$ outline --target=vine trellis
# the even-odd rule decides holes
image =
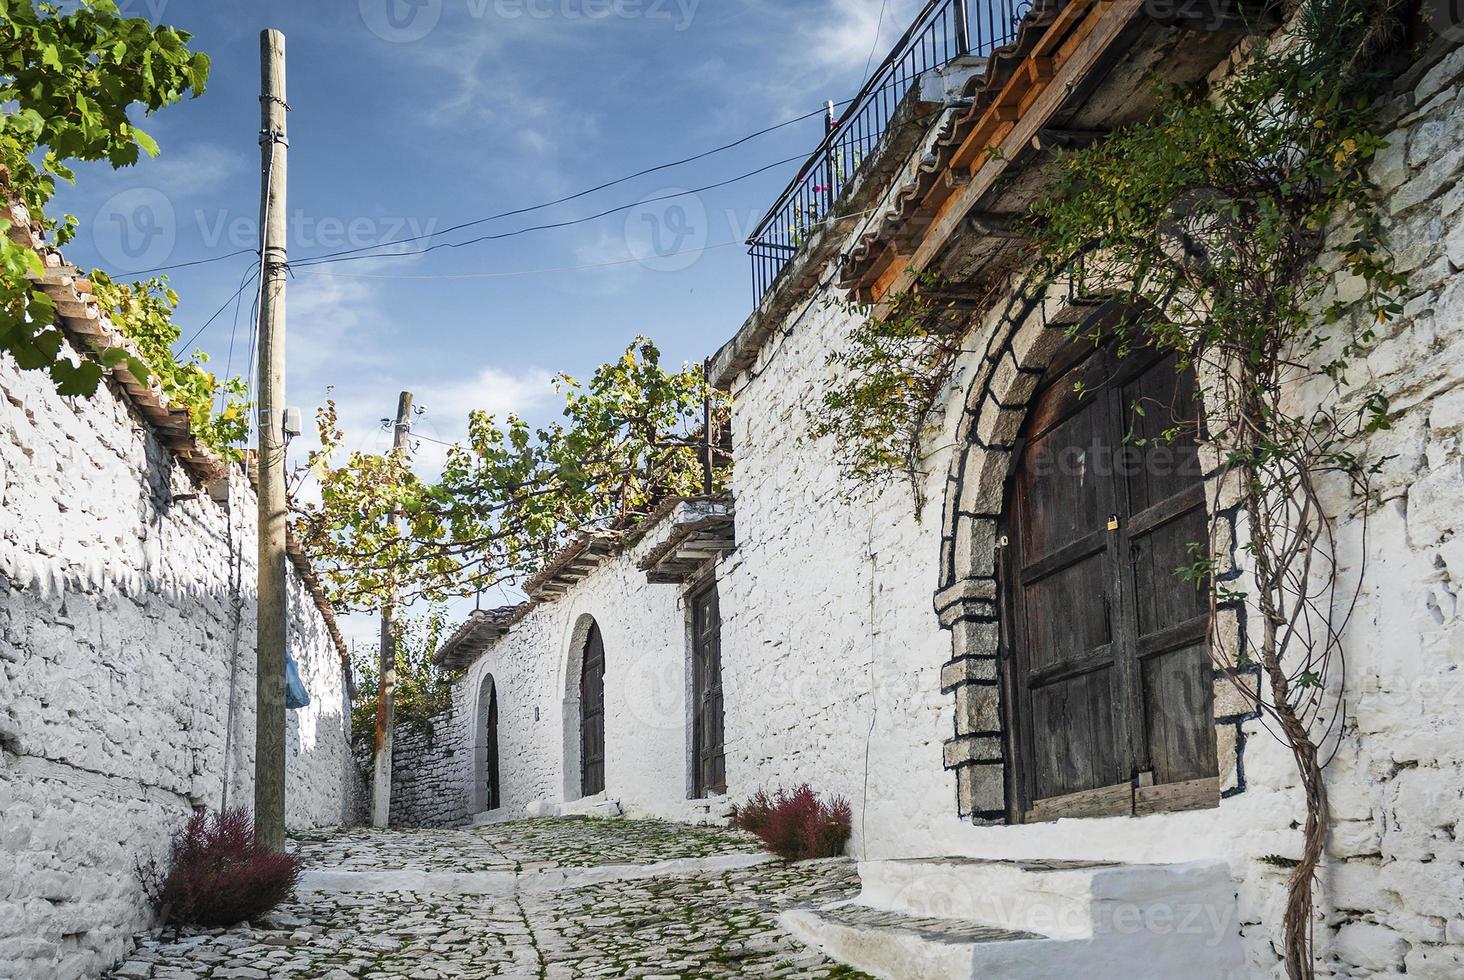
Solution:
[[[1031,241],[1023,293],[1066,281],[1077,294],[1116,300],[1127,310],[1108,339],[1122,352],[1144,346],[1173,351],[1199,381],[1200,415],[1186,424],[1202,428],[1214,465],[1211,540],[1192,546],[1193,564],[1175,573],[1209,588],[1214,607],[1245,605],[1252,627],[1244,645],[1215,635],[1210,647],[1223,667],[1260,671],[1261,685],[1241,688],[1293,756],[1307,806],[1300,857],[1290,869],[1282,954],[1290,978],[1314,977],[1313,887],[1328,833],[1328,800],[1323,771],[1344,717],[1342,635],[1362,585],[1339,579],[1334,524],[1340,507],[1358,514],[1364,536],[1378,459],[1366,455],[1367,436],[1390,425],[1387,398],[1349,384],[1349,371],[1368,353],[1379,325],[1401,314],[1402,278],[1393,268],[1368,167],[1385,142],[1376,134],[1371,102],[1385,76],[1376,68],[1397,45],[1397,0],[1302,0],[1278,39],[1252,39],[1242,68],[1212,93],[1163,89],[1149,118],[1059,159],[1058,175],[1024,222]],[[891,316],[864,321],[829,359],[837,375],[813,421],[813,434],[834,436],[843,469],[858,487],[908,480],[919,506],[927,448],[960,355],[968,312],[949,298],[973,285],[928,275],[891,304]],[[1231,532],[1222,510],[1238,512],[1237,570],[1220,536]]]

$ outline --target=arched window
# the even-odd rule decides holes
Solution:
[[[592,796],[605,790],[605,706],[604,695],[605,653],[603,641],[598,624],[592,621],[585,639],[580,664],[579,691],[580,726],[580,788],[582,796]]]
[[[1007,696],[1013,819],[1032,820],[1184,808],[1218,800],[1211,660],[1208,650],[1208,591],[1175,573],[1195,560],[1190,546],[1209,541],[1204,488],[1197,449],[1195,382],[1191,372],[1179,370],[1175,357],[1140,351],[1120,359],[1111,346],[1095,349],[1090,341],[1057,356],[1029,409],[1010,482],[1003,524],[1003,680]]]
[[[475,738],[475,770],[474,799],[476,812],[495,810],[502,806],[498,737],[499,709],[495,682],[492,675],[486,675],[481,684],[478,696]]]

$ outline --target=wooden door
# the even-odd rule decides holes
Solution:
[[[584,797],[604,792],[605,787],[604,685],[605,655],[602,637],[598,625],[591,623],[582,658],[581,687],[581,792]]]
[[[496,695],[496,685],[490,684],[488,709],[486,713],[485,750],[485,810],[495,810],[501,806],[498,744],[498,707]]]
[[[693,733],[694,795],[699,798],[726,792],[723,729],[723,701],[720,654],[720,623],[717,587],[712,586],[694,595],[691,601],[693,625]]]
[[[1004,676],[1012,709],[1013,816],[1021,820],[1146,812],[1214,803],[1218,796],[1208,625],[1208,590],[1182,579],[1174,570],[1193,563],[1190,546],[1207,540],[1206,512],[1193,423],[1196,414],[1193,376],[1178,369],[1175,358],[1139,352],[1120,361],[1111,348],[1090,348],[1067,356],[1046,381],[1032,408],[1010,488],[1002,585],[1006,603]]]

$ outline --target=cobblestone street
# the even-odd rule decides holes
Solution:
[[[858,888],[853,862],[839,859],[788,866],[763,858],[755,840],[734,831],[647,821],[535,820],[454,831],[343,831],[302,836],[297,842],[307,873],[298,894],[264,921],[227,930],[168,930],[139,938],[137,948],[111,976],[131,980],[320,978],[330,980],[486,978],[661,977],[858,977],[791,939],[776,924],[778,911],[848,897]]]

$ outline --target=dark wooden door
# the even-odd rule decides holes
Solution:
[[[588,796],[603,792],[605,788],[604,682],[605,666],[605,654],[602,637],[597,624],[592,624],[586,642],[582,659],[581,690],[581,795]]]
[[[694,795],[699,798],[726,792],[723,729],[723,700],[720,655],[720,620],[717,588],[713,585],[694,596],[691,601],[693,625],[693,723]]]
[[[501,805],[498,741],[498,707],[496,695],[496,685],[491,685],[486,720],[485,743],[485,795],[486,803],[485,810],[497,810]]]
[[[1175,809],[1212,802],[1218,793],[1208,633],[1208,592],[1175,573],[1194,561],[1190,545],[1207,541],[1207,519],[1193,421],[1196,415],[1193,375],[1179,371],[1175,359],[1144,352],[1119,360],[1111,347],[1070,355],[1045,383],[1032,408],[1010,488],[1003,581],[1006,611],[1004,672],[1013,709],[1014,817],[1025,820]]]

